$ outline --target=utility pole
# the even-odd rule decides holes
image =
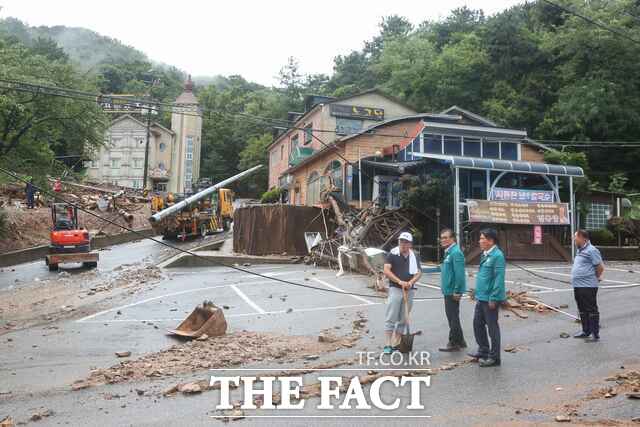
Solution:
[[[143,183],[143,191],[147,190],[149,159],[150,132],[151,121],[152,103],[151,91],[156,84],[160,81],[152,77],[151,82],[151,87],[149,90],[147,97],[148,102],[147,109],[146,137],[145,150],[144,162]]]
[[[143,191],[147,190],[148,174],[149,152],[150,136],[151,114],[151,106],[150,103],[147,107],[146,139],[145,148],[144,164],[143,183]]]

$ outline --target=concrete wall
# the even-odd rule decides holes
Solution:
[[[44,257],[48,254],[49,250],[48,244],[36,247],[14,251],[0,254],[0,267],[5,267],[40,260],[43,262],[43,268],[45,268]],[[130,232],[107,236],[93,237],[91,243],[92,249],[99,249],[110,246],[129,242],[141,239],[147,237],[151,237],[155,234],[152,229],[136,230],[136,233]]]

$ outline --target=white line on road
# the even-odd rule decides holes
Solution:
[[[615,283],[628,285],[633,283],[630,282],[614,280],[610,279],[604,279],[601,281],[606,282]],[[546,270],[547,269],[534,269],[537,270],[545,271],[548,273],[551,274],[563,276],[567,277],[571,277],[571,274],[554,272],[550,271],[546,271]]]
[[[442,289],[438,286],[426,284],[421,282],[417,282],[418,285],[421,286],[438,290],[440,290]]]
[[[132,303],[124,305],[101,311],[77,320],[80,323],[99,316],[112,312],[144,304],[152,301],[174,296],[220,288],[233,286],[230,284],[225,284],[223,285],[219,285],[197,288],[165,294],[158,296],[152,297]],[[242,285],[252,285],[272,283],[271,281],[259,281],[255,282],[242,283]]]
[[[231,288],[249,305],[260,314],[264,314],[266,310],[264,310],[254,302],[245,294],[239,289],[234,285],[230,285]]]
[[[342,293],[346,293],[346,291],[329,283],[324,281],[317,278],[313,278],[313,280],[329,288]],[[373,302],[359,296],[350,294],[348,295],[352,297],[369,305],[375,304]]]
[[[526,282],[516,281],[505,280],[505,283],[517,284],[534,288],[542,289],[547,290],[554,290],[555,288],[548,287],[544,286],[527,283]]]

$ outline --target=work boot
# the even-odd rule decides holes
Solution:
[[[482,354],[478,352],[473,353],[472,351],[472,353],[468,353],[468,357],[469,356],[475,360],[473,361],[477,361],[481,359],[485,359],[487,356],[486,354]]]
[[[577,333],[572,337],[577,338],[588,338],[591,334],[590,321],[589,314],[585,312],[580,312],[580,319],[582,327],[582,332]]]
[[[593,313],[589,315],[590,328],[592,332],[593,336],[593,337],[588,340],[590,341],[599,341],[600,337],[599,334],[600,326],[599,317],[599,313]]]
[[[441,352],[457,352],[461,350],[462,348],[459,346],[448,343],[446,347],[441,348],[437,349]]]
[[[491,358],[487,358],[485,359],[480,359],[479,362],[479,366],[482,367],[487,367],[500,366],[502,362],[498,359]]]

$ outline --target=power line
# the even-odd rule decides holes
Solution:
[[[206,115],[222,115],[237,119],[239,117],[260,122],[265,126],[280,127],[290,130],[310,131],[318,133],[338,134],[338,129],[328,129],[308,128],[292,125],[290,121],[283,119],[265,117],[239,112],[233,112],[199,109],[202,113],[185,112],[182,105],[118,96],[104,95],[76,90],[51,86],[39,85],[13,80],[4,79],[0,78],[0,82],[10,84],[4,87],[0,86],[0,89],[12,90],[50,96],[56,96],[88,102],[98,102],[114,99],[128,101],[119,105],[125,107],[133,107],[144,110],[199,117],[202,118]],[[482,137],[485,142],[507,142],[525,144],[533,142],[543,143],[550,146],[590,147],[599,146],[618,146],[626,148],[640,146],[640,141],[608,141],[537,139],[532,140],[512,138]],[[400,134],[379,132],[374,129],[365,129],[358,133],[345,135],[345,137],[355,135],[393,137],[403,139],[411,138],[408,134]],[[152,105],[169,107],[167,109],[159,108]],[[124,115],[128,111],[122,111]]]
[[[575,16],[587,22],[600,28],[624,38],[634,43],[640,45],[640,41],[616,29],[610,27],[595,20],[574,11],[566,7],[557,4],[549,0],[540,0],[565,12]]]
[[[132,233],[144,239],[147,239],[179,252],[193,256],[215,266],[224,267],[236,270],[262,278],[290,285],[326,292],[334,293],[344,295],[348,295],[372,298],[386,299],[386,296],[369,294],[363,294],[344,291],[340,291],[328,288],[321,288],[266,275],[253,271],[207,258],[188,250],[177,247],[163,241],[145,235],[145,234],[101,216],[75,203],[67,200],[59,195],[32,184],[35,189],[55,200],[63,202],[102,221],[118,227],[124,230]],[[0,171],[13,178],[26,184],[29,182],[13,171],[0,167]],[[420,297],[413,300],[437,300],[442,299],[442,297]]]

